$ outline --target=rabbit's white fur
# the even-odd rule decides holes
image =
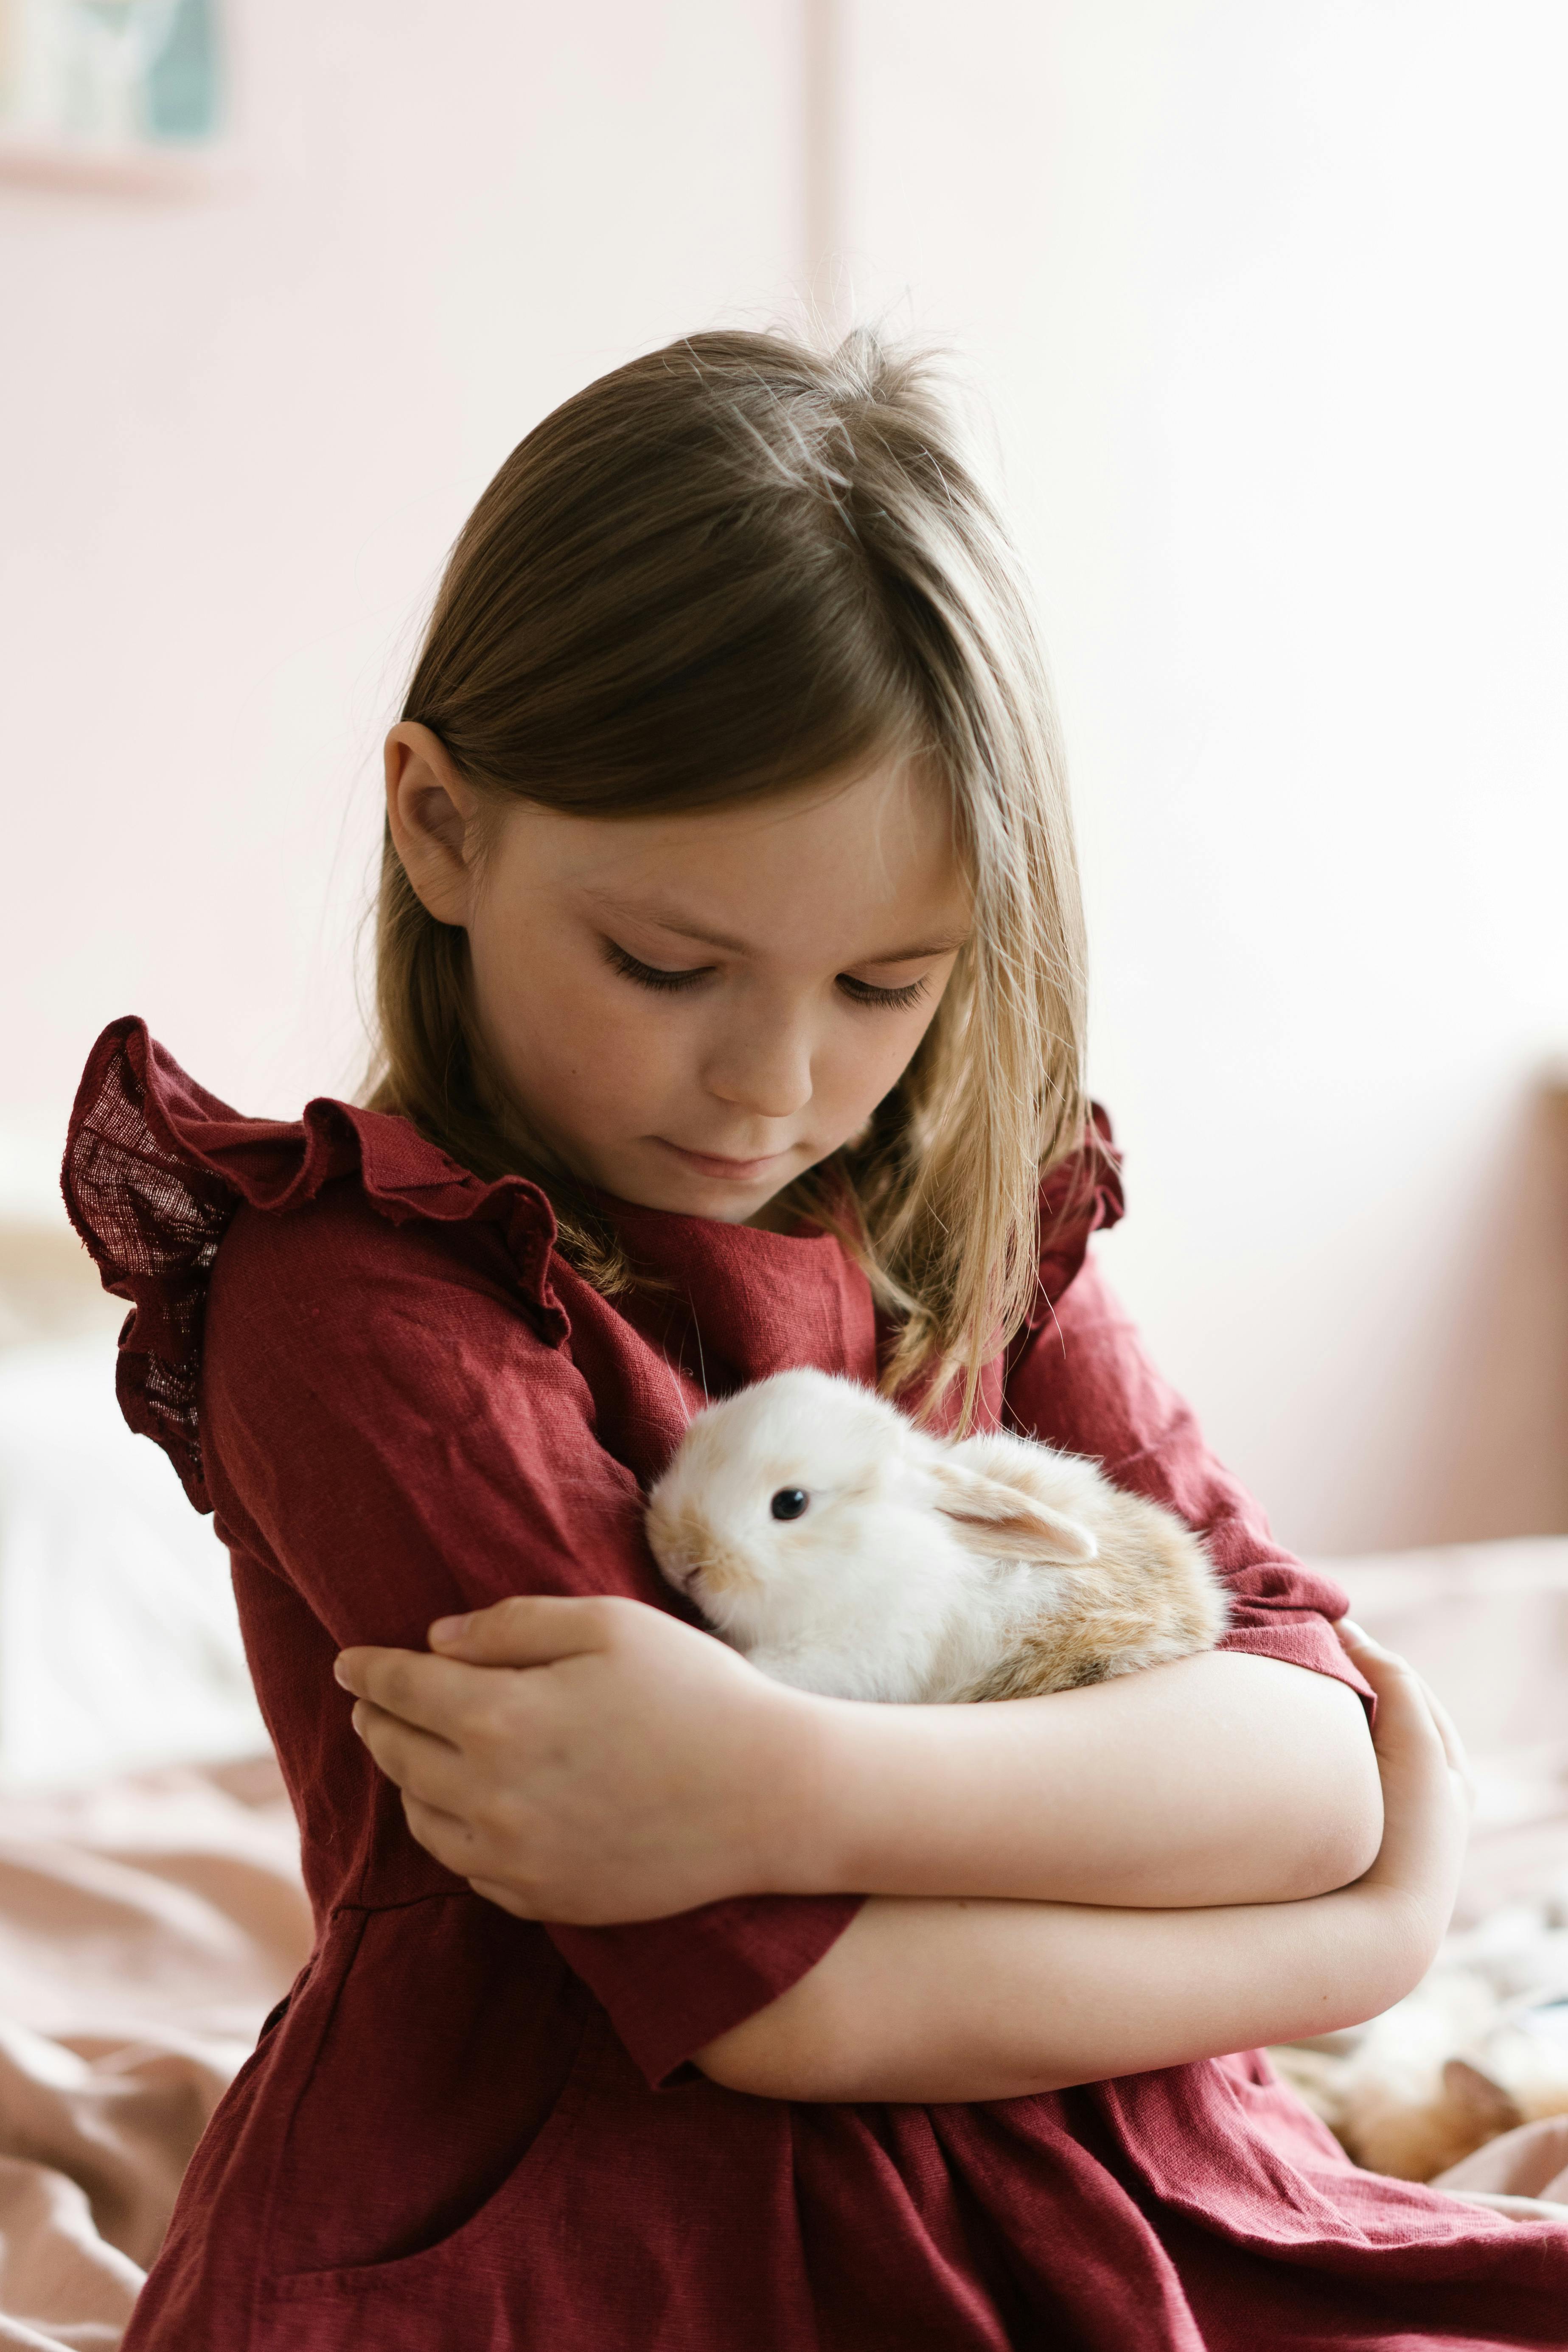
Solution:
[[[1208,1648],[1221,1634],[1227,1612],[1219,1583],[1197,1538],[1168,1511],[1112,1486],[1093,1463],[1005,1433],[946,1442],[921,1431],[883,1397],[847,1381],[805,1369],[777,1375],[710,1407],[695,1418],[647,1505],[647,1536],[662,1571],[728,1642],[774,1679],[819,1693],[860,1699],[931,1702],[1015,1697],[1102,1679]],[[770,1516],[773,1496],[795,1487],[809,1497],[804,1516],[782,1520]]]

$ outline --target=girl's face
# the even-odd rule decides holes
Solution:
[[[763,1221],[770,1199],[856,1134],[903,1071],[935,1013],[970,922],[945,794],[897,761],[882,762],[850,782],[817,785],[748,805],[668,816],[584,818],[517,802],[487,813],[427,729],[404,723],[387,740],[388,803],[394,840],[415,888],[432,915],[468,930],[477,1014],[497,1069],[529,1123],[582,1179],[631,1203],[733,1222]]]

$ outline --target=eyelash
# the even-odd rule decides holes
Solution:
[[[606,961],[625,977],[649,990],[660,992],[679,992],[705,978],[712,967],[704,967],[685,971],[669,971],[646,965],[610,940],[604,942]]]
[[[928,992],[929,982],[926,976],[898,989],[879,989],[854,980],[847,975],[840,975],[837,984],[854,1002],[869,1006],[889,1009],[907,1009],[919,1002]]]
[[[611,967],[634,982],[654,992],[675,993],[685,992],[708,976],[713,967],[671,971],[647,965],[608,939],[604,943],[605,957]],[[901,1010],[914,1006],[927,992],[930,982],[926,976],[898,989],[880,989],[841,974],[837,984],[851,1002],[871,1008]]]

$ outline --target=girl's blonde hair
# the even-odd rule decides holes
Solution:
[[[981,1366],[1024,1318],[1036,1292],[1039,1178],[1084,1135],[1082,918],[1057,719],[1019,565],[998,516],[965,459],[931,361],[859,331],[826,353],[772,334],[701,333],[622,366],[563,404],[517,446],[482,496],[449,557],[402,715],[430,728],[479,792],[595,815],[715,808],[904,756],[946,783],[973,899],[973,931],[921,1048],[863,1134],[792,1186],[787,1204],[841,1234],[900,1328],[884,1385],[932,1398],[962,1373],[967,1408]],[[426,912],[386,836],[377,922],[378,1072],[371,1104],[400,1113],[479,1175],[526,1172],[552,1197],[566,1254],[608,1294],[636,1279],[613,1231],[492,1083],[470,1020],[467,934]]]

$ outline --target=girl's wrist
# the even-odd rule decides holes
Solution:
[[[1442,1938],[1426,1905],[1404,1890],[1363,1882],[1303,1905],[1327,1931],[1320,1961],[1334,2001],[1334,2016],[1313,2030],[1331,2030],[1380,2015],[1406,1996],[1427,1973]],[[1303,1937],[1301,1949],[1310,1948],[1310,1937]]]
[[[926,1777],[931,1742],[939,1736],[941,1709],[894,1706],[791,1692],[795,1705],[788,1723],[789,1758],[774,1786],[775,1848],[786,1891],[805,1894],[896,1894],[923,1891],[900,1883],[921,1874],[908,1848],[942,1843],[944,1825],[931,1817],[931,1785]]]
[[[763,1702],[765,1711],[753,1759],[752,1799],[756,1826],[752,1844],[756,1891],[810,1895],[868,1891],[856,1867],[853,1824],[857,1800],[864,1798],[868,1765],[865,1751],[871,1727],[862,1721],[873,1709],[771,1683]]]

